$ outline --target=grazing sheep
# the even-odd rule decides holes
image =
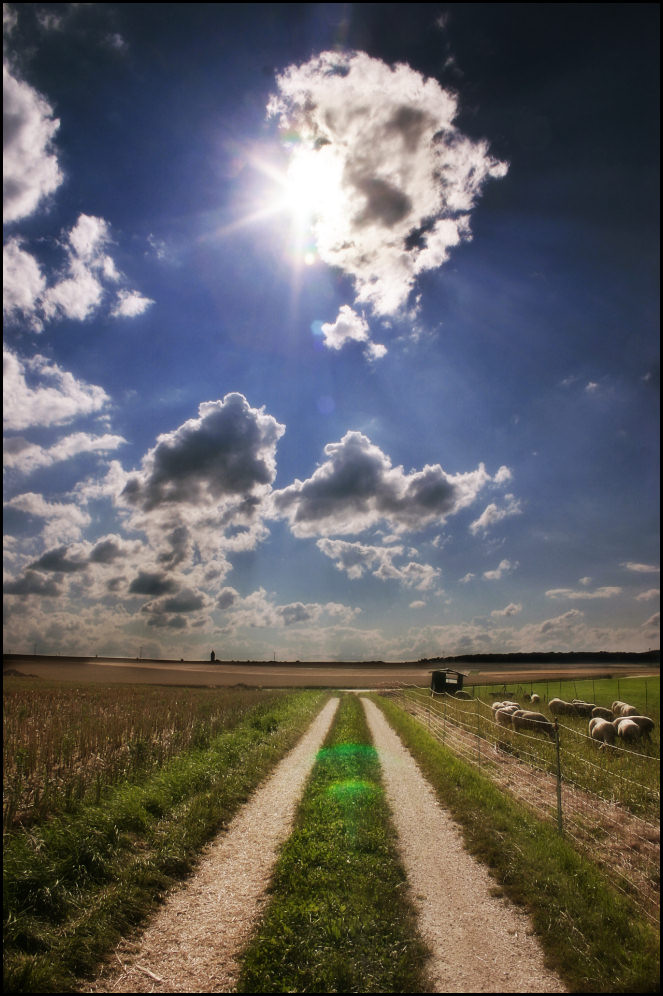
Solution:
[[[511,727],[511,716],[516,710],[512,707],[506,707],[497,710],[495,714],[495,719],[498,724],[507,727]]]
[[[636,715],[634,716],[629,716],[628,719],[637,724],[640,730],[640,736],[648,740],[651,738],[651,734],[655,725],[654,721],[650,718],[645,716]]]
[[[578,714],[574,705],[559,698],[552,698],[549,703],[549,708],[552,714],[556,716],[559,715],[564,715],[577,716]]]
[[[515,702],[508,700],[492,703],[491,709],[495,712],[499,709],[507,707],[520,708],[519,704]]]
[[[540,697],[537,693],[533,693],[530,699],[531,703],[535,704],[540,702]]]
[[[536,732],[542,732],[548,734],[553,740],[555,736],[554,728],[548,719],[541,713],[520,709],[511,714],[511,722],[514,730],[519,731],[523,729],[530,729]]]
[[[613,723],[604,718],[598,717],[594,717],[589,722],[589,734],[592,739],[601,742],[601,749],[604,749],[607,744],[614,744],[616,733]]]
[[[611,722],[614,718],[613,711],[605,707],[595,706],[592,712],[592,717],[605,719]]]
[[[587,702],[583,700],[573,699],[572,703],[575,707],[577,714],[584,717],[591,717],[593,714],[593,710],[596,704]]]
[[[613,725],[615,726],[617,734],[623,740],[630,743],[639,740],[641,735],[640,728],[631,718],[626,717],[622,717],[614,721]]]
[[[621,717],[629,717],[633,715],[637,715],[638,713],[637,709],[629,704],[619,700],[612,702],[612,711],[616,718]]]

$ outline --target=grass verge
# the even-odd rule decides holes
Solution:
[[[220,829],[306,729],[327,695],[320,691],[293,692],[253,711],[233,730],[220,734],[205,747],[194,748],[167,763],[141,784],[121,784],[98,805],[87,805],[71,816],[57,816],[39,826],[4,836],[4,986],[6,992],[53,992],[76,991],[76,980],[94,971],[100,960],[130,928],[141,922],[162,898],[166,890],[193,868],[201,848]]]
[[[366,724],[363,708],[357,696],[343,696],[333,725],[320,752],[299,809],[294,830],[284,846],[271,887],[271,898],[261,925],[245,953],[238,992],[427,992],[421,970],[428,953],[417,933],[414,914],[407,896],[406,878],[396,850],[396,839],[383,789],[379,761]]]
[[[552,826],[546,825],[432,738],[420,724],[389,699],[371,695],[416,760],[442,802],[460,824],[468,850],[488,865],[505,895],[528,908],[550,965],[558,971],[572,992],[658,992],[660,958],[657,932],[645,922],[627,898],[616,892],[594,864],[580,855]]]

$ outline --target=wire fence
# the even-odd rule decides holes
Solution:
[[[497,723],[491,706],[477,698],[461,700],[447,694],[432,694],[428,689],[405,686],[384,694],[397,697],[402,707],[426,726],[432,736],[537,813],[541,819],[555,821],[557,829],[600,864],[618,889],[631,897],[649,920],[658,924],[660,911],[660,760],[653,746],[637,751],[616,747],[604,749],[584,733],[555,721],[546,732],[521,732]]]

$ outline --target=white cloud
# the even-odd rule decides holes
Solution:
[[[459,580],[460,583],[466,584],[473,580],[476,575],[472,572],[468,572],[461,578]]]
[[[46,286],[46,280],[36,259],[22,248],[19,238],[10,238],[3,248],[3,313],[9,317],[23,316],[28,317],[35,331],[41,331],[42,323],[36,313],[38,304]]]
[[[483,572],[483,577],[488,580],[500,580],[505,574],[510,573],[518,567],[518,562],[511,562],[507,559],[503,559],[496,569]]]
[[[411,561],[401,566],[395,565],[394,560],[404,555],[404,548],[400,545],[393,545],[386,547],[374,546],[334,539],[325,538],[317,540],[317,545],[321,552],[333,560],[338,570],[343,571],[352,579],[359,579],[365,572],[369,572],[381,580],[394,580],[406,587],[421,590],[428,590],[434,585],[439,577],[440,572],[432,566]],[[409,550],[409,554],[417,552]]]
[[[660,597],[660,588],[654,588],[645,591],[635,596],[637,600],[644,601],[655,599]]]
[[[425,466],[422,471],[406,474],[401,466],[392,468],[390,459],[363,434],[355,431],[347,433],[340,442],[327,444],[324,449],[327,458],[306,481],[296,480],[292,485],[274,493],[272,500],[275,514],[288,519],[293,533],[298,536],[306,536],[356,533],[375,526],[383,521],[395,531],[418,530],[434,522],[443,523],[445,519],[471,503],[481,489],[490,479],[482,463],[474,472],[453,475],[447,474],[439,464]]]
[[[70,459],[82,453],[104,453],[116,449],[126,441],[122,436],[109,434],[96,436],[83,432],[78,432],[64,437],[50,447],[44,447],[30,442],[21,437],[9,437],[4,440],[3,465],[25,474],[41,467],[49,466],[55,463]]]
[[[660,567],[655,565],[632,562],[622,562],[621,566],[633,572],[640,573],[657,573],[660,571]]]
[[[495,503],[490,503],[486,508],[479,518],[472,522],[469,527],[471,532],[475,534],[480,530],[485,532],[492,526],[506,518],[514,515],[521,514],[520,501],[516,499],[513,495],[509,494],[505,496],[506,504],[501,508]]]
[[[53,141],[59,125],[48,102],[29,85],[13,76],[8,66],[3,64],[3,90],[4,108],[3,151],[4,162],[3,201],[4,222],[10,223],[33,214],[43,201],[59,187],[63,178],[53,147]]]
[[[453,124],[457,111],[457,99],[432,78],[427,79],[403,63],[392,67],[362,52],[338,53],[326,51],[300,66],[292,65],[277,77],[278,93],[268,102],[268,115],[278,116],[282,129],[297,132],[302,142],[293,153],[292,168],[300,170],[305,156],[308,171],[328,177],[313,207],[315,236],[320,259],[353,277],[357,301],[369,305],[377,315],[390,315],[404,308],[419,273],[439,267],[448,258],[449,249],[470,237],[469,215],[487,178],[504,176],[508,167],[489,156],[486,142],[476,142],[464,136]]]
[[[511,617],[519,614],[522,610],[522,603],[511,603],[501,610],[495,610],[491,611],[491,616],[496,618],[503,617]]]
[[[23,248],[18,238],[10,239],[4,249],[3,267],[4,271],[3,310],[8,319],[26,318],[34,329],[40,330],[45,322],[65,318],[83,321],[95,314],[111,290],[115,300],[110,314],[115,317],[134,317],[141,314],[154,302],[137,291],[122,286],[126,281],[107,250],[111,242],[110,225],[105,219],[81,213],[71,230],[63,235],[60,245],[65,254],[65,266],[49,284],[36,259]]]
[[[584,616],[582,612],[576,609],[572,609],[567,612],[557,617],[546,620],[539,625],[538,629],[541,634],[554,635],[555,637],[564,636],[568,637],[569,633],[571,632],[581,623]]]
[[[89,525],[91,521],[90,515],[75,505],[48,501],[40,494],[29,492],[15,496],[4,504],[4,506],[47,521],[42,534],[45,544],[50,547],[65,543],[73,542],[79,538],[83,529]]]
[[[368,324],[364,317],[358,315],[349,305],[342,305],[334,323],[323,323],[321,328],[324,336],[324,343],[329,349],[339,350],[347,343],[352,341],[362,343],[369,359],[378,359],[385,355],[387,351],[384,345],[373,343],[370,338],[370,332]]]
[[[547,597],[555,599],[565,598],[570,599],[605,599],[612,598],[618,595],[622,592],[622,588],[614,586],[612,587],[604,586],[593,591],[583,590],[575,590],[568,588],[549,589],[545,593]]]
[[[71,421],[78,416],[100,411],[107,405],[110,399],[101,387],[84,383],[40,354],[24,361],[6,347],[3,351],[4,423],[7,430],[22,430],[32,426],[60,425]]]
[[[502,464],[492,479],[495,484],[503,484],[511,480],[513,475],[510,469],[506,466]]]
[[[155,301],[141,295],[138,291],[133,291],[121,290],[117,296],[116,303],[111,312],[112,317],[135,317],[143,313]]]

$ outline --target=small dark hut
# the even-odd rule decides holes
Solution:
[[[431,672],[431,691],[435,693],[442,693],[453,694],[463,689],[463,679],[468,673],[450,669],[438,669]]]

